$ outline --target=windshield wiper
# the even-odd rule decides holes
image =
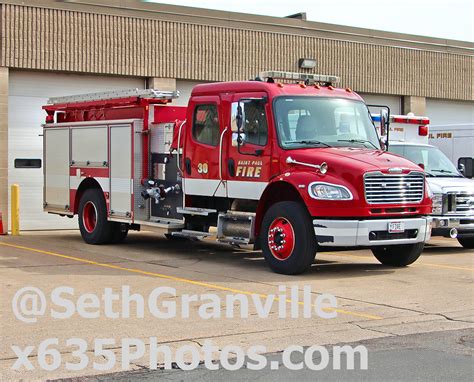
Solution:
[[[457,177],[463,177],[460,174],[452,172],[452,171],[441,169],[431,169],[431,171],[435,172],[439,172],[445,174],[453,175]]]
[[[381,149],[379,148],[375,145],[375,144],[368,140],[360,139],[346,139],[344,140],[338,140],[338,142],[345,142],[356,143],[360,143],[365,144],[363,143],[368,143],[374,148],[377,150]]]
[[[326,143],[316,140],[300,140],[296,141],[287,141],[286,144],[303,144],[307,145],[318,144],[323,145],[326,147],[332,147],[332,146]]]

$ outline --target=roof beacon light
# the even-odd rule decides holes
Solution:
[[[278,71],[264,71],[259,74],[259,77],[265,80],[273,79],[274,80],[276,79],[290,81],[303,82],[308,85],[317,84],[321,84],[334,86],[340,81],[339,77],[330,75],[313,74],[305,73],[292,72]]]
[[[416,124],[421,125],[426,125],[430,123],[429,118],[425,117],[414,117],[410,116],[406,115],[408,116],[392,116],[391,118],[391,122],[398,123]]]

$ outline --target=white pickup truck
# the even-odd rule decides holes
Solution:
[[[428,144],[429,119],[425,117],[419,117],[410,115],[390,115],[388,146],[389,151],[404,157],[419,165],[426,173],[428,186],[433,196],[433,211],[432,236],[442,236],[456,238],[464,248],[474,249],[474,180],[466,178],[462,173],[463,168],[458,169],[442,151],[436,147]],[[378,116],[372,116],[376,120]]]

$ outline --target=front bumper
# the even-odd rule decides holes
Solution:
[[[314,219],[313,222],[316,238],[319,244],[323,246],[368,246],[366,247],[420,243],[428,241],[431,236],[431,229],[432,217],[423,217],[421,218],[389,219],[377,220],[326,220]],[[388,233],[388,227],[390,222],[403,222],[405,227],[405,232],[401,234],[392,234]]]
[[[433,221],[432,225],[433,229],[438,228],[456,228],[460,230],[463,229],[474,229],[474,216],[433,216]]]
[[[458,231],[458,236],[474,236],[474,216],[433,216],[432,229],[433,236],[441,236],[450,237],[450,231],[455,227]]]

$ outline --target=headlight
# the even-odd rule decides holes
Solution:
[[[438,215],[442,215],[443,211],[443,195],[441,194],[434,194],[432,198],[433,206],[432,204],[433,211],[432,209],[432,214]]]
[[[309,185],[308,190],[310,196],[315,199],[326,200],[352,200],[353,197],[350,191],[346,187],[338,185],[321,182],[314,182]]]
[[[434,194],[431,189],[428,182],[425,181],[425,188],[428,196],[431,200],[433,198]]]

